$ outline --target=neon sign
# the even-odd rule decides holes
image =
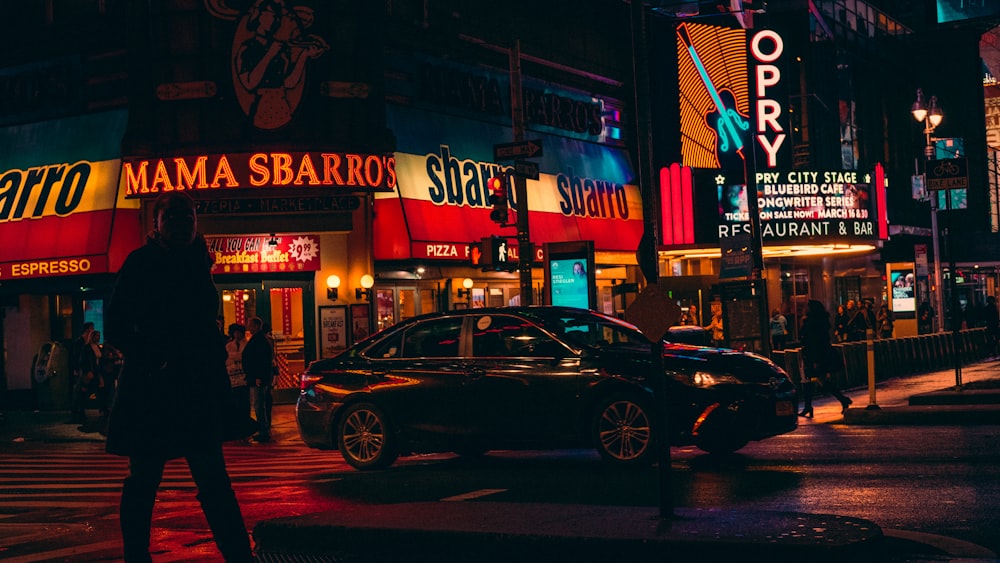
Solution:
[[[746,45],[745,31],[685,22],[678,26],[677,49],[682,148],[682,165],[697,168],[719,168],[734,172],[742,169],[746,143],[745,135],[749,128],[749,105]]]
[[[755,84],[756,110],[755,129],[757,141],[767,156],[767,168],[777,167],[777,155],[786,137],[783,128],[778,120],[781,114],[781,106],[776,100],[767,98],[767,90],[778,85],[781,79],[780,69],[774,63],[783,55],[783,42],[780,36],[772,30],[762,30],[753,36],[750,43],[750,52],[757,62],[755,69]]]
[[[326,187],[343,188],[347,191],[389,191],[396,187],[395,159],[393,155],[370,155],[355,153],[273,153],[203,155],[150,160],[131,160],[124,162],[122,176],[126,198],[152,196],[167,191],[266,188]]]

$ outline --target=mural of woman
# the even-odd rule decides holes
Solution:
[[[231,65],[236,96],[245,114],[252,118],[255,126],[260,129],[271,130],[279,128],[289,122],[301,100],[304,88],[306,63],[329,50],[329,46],[323,38],[305,32],[313,24],[314,14],[312,8],[301,6],[288,7],[284,0],[257,0],[245,14],[230,9],[219,0],[205,0],[210,12],[223,19],[240,19],[233,40]]]

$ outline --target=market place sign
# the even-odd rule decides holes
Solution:
[[[312,152],[293,153],[275,152],[257,152],[186,156],[156,159],[128,159],[123,162],[122,175],[126,198],[154,197],[162,192],[177,191],[210,191],[263,188],[334,188],[355,192],[392,191],[396,185],[395,157],[390,154],[377,154]]]

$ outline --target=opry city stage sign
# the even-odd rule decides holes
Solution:
[[[784,172],[760,172],[755,175],[756,192],[763,239],[770,240],[828,238],[832,239],[843,238],[872,239],[877,237],[875,226],[875,199],[871,195],[871,175],[854,171],[810,171],[796,170]],[[749,231],[749,209],[746,186],[741,183],[729,183],[721,173],[716,179],[720,213],[718,230],[720,241]]]
[[[292,153],[278,152],[245,153],[202,155],[140,160],[128,159],[123,162],[122,177],[127,198],[154,196],[167,191],[188,191],[253,188],[335,188],[353,192],[390,191],[395,188],[397,181],[394,156],[390,154],[378,154],[311,152]]]

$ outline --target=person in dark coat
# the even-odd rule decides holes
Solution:
[[[252,317],[248,322],[248,327],[251,337],[243,351],[242,360],[248,388],[249,387],[258,430],[256,437],[257,441],[264,442],[270,441],[272,389],[273,379],[273,345],[263,321],[258,317]]]
[[[813,417],[812,395],[814,383],[818,383],[829,393],[838,399],[842,406],[842,411],[846,411],[852,400],[843,395],[833,384],[830,377],[831,372],[839,371],[843,366],[842,360],[837,362],[837,352],[833,347],[830,340],[830,317],[823,304],[817,300],[809,300],[806,311],[801,323],[799,334],[801,344],[804,373],[802,382],[804,406],[800,416]]]
[[[225,561],[253,561],[248,534],[226,467],[222,449],[224,423],[230,392],[225,346],[215,321],[220,303],[211,274],[211,259],[204,239],[198,234],[194,201],[185,192],[166,192],[154,202],[155,229],[144,246],[132,252],[124,262],[107,306],[105,324],[106,340],[123,354],[124,364],[107,431],[107,452],[129,457],[129,474],[124,482],[120,507],[120,519],[125,561],[151,561],[149,550],[153,508],[166,461],[185,457],[198,490],[197,497]]]

